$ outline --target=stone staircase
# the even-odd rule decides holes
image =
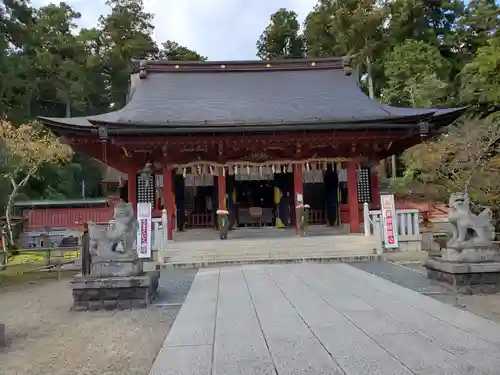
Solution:
[[[212,238],[208,233],[201,231],[202,237],[197,240],[176,240],[168,243],[168,248],[162,252],[165,258],[165,264],[182,267],[187,266],[201,267],[210,265],[238,263],[258,263],[318,261],[345,261],[374,260],[379,258],[375,251],[376,245],[373,237],[367,237],[355,234],[343,235],[321,235],[301,237],[295,236],[276,236],[245,238],[230,238],[226,240],[216,239],[217,233],[212,233]]]

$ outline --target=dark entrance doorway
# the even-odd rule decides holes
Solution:
[[[251,227],[274,226],[275,221],[274,214],[274,185],[272,180],[254,180],[252,181],[235,181],[235,186],[238,226],[243,227]]]

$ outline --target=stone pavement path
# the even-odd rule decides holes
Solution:
[[[200,270],[169,334],[151,370],[151,375],[258,375],[263,374],[286,375],[346,374],[350,375],[443,374],[451,375],[500,374],[500,325],[400,286],[345,264],[302,264],[298,265],[258,265]]]

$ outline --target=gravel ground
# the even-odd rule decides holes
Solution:
[[[147,375],[163,342],[195,275],[196,270],[162,270],[158,304],[146,309],[126,311],[74,312],[69,311],[72,301],[71,288],[68,280],[52,281],[12,288],[5,288],[0,291],[0,321],[5,322],[8,346],[4,349],[0,349],[0,374],[5,375],[128,375]]]
[[[365,263],[352,263],[351,265],[365,271],[386,279],[402,286],[427,295],[431,297],[471,312],[488,319],[500,323],[500,294],[478,295],[457,295],[451,286],[437,281],[428,279],[426,275],[426,270],[420,263],[406,263],[395,264],[388,262],[367,262]]]

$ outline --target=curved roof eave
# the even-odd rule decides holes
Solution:
[[[463,107],[446,109],[437,109],[430,122],[430,123],[439,127],[446,126],[450,125],[458,119],[465,113],[468,108],[467,106]]]
[[[324,119],[318,118],[311,119],[311,118],[293,121],[286,121],[277,119],[273,119],[258,121],[240,121],[236,120],[232,121],[183,121],[174,122],[166,121],[160,124],[151,124],[147,122],[140,122],[140,121],[125,123],[108,121],[96,120],[95,117],[89,119],[90,123],[96,126],[107,126],[110,128],[116,128],[127,129],[140,127],[140,129],[155,128],[177,128],[194,129],[200,127],[205,127],[236,128],[244,126],[249,127],[265,127],[300,126],[309,126],[329,124],[333,125],[340,124],[352,125],[357,124],[416,124],[419,122],[431,120],[436,112],[428,111],[419,114],[408,116],[397,116],[373,118],[372,117],[360,118],[328,118]]]

